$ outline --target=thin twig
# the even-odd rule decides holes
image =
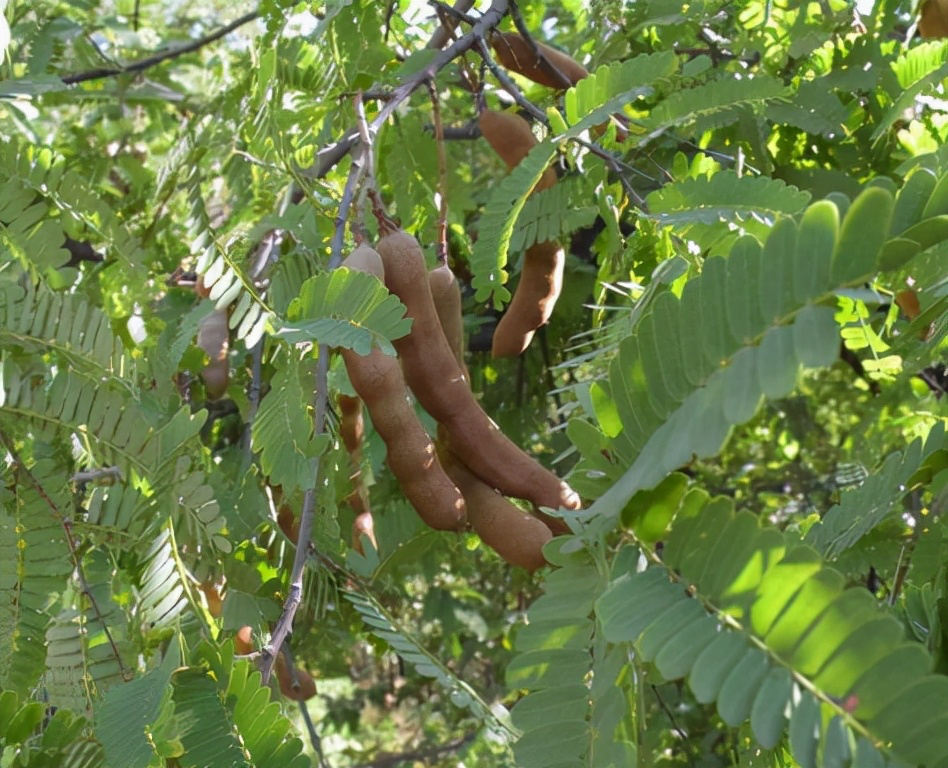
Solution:
[[[358,131],[362,145],[361,150],[361,162],[363,166],[363,173],[367,188],[376,189],[374,148],[375,134],[369,127],[362,100],[357,96],[354,103]]]
[[[441,49],[450,40],[454,30],[454,25],[449,23],[442,22],[442,26],[437,29],[426,47],[430,49]],[[454,10],[463,13],[469,10],[474,4],[474,0],[457,0],[453,6]]]
[[[916,489],[909,496],[909,503],[915,524],[908,539],[903,545],[900,553],[892,588],[888,602],[890,606],[895,605],[904,585],[923,526],[920,520],[922,506],[919,493]]]
[[[425,762],[437,757],[457,751],[473,740],[477,736],[477,731],[472,731],[446,744],[426,749],[421,749],[397,754],[387,755],[365,763],[358,764],[353,768],[394,768],[399,765],[408,764],[420,761]]]
[[[475,140],[481,137],[481,132],[477,122],[473,121],[463,126],[442,126],[442,140],[449,141]],[[429,124],[424,126],[424,130],[434,132],[435,129],[433,125]]]
[[[669,720],[672,727],[678,736],[682,743],[687,743],[687,733],[679,726],[673,713],[665,703],[656,685],[650,683],[650,687],[661,709]]]
[[[220,39],[240,27],[260,17],[260,11],[252,11],[242,16],[211,34],[188,43],[136,61],[122,67],[106,68],[99,68],[81,73],[60,77],[63,83],[69,85],[126,74],[140,72],[163,62],[198,50],[203,47]]]
[[[566,89],[572,87],[573,82],[557,68],[544,54],[527,28],[520,12],[516,0],[511,0],[510,9],[510,14],[518,31],[527,43],[539,64],[541,70],[560,82],[557,88]]]
[[[132,680],[133,675],[125,666],[116,643],[86,579],[76,543],[72,535],[72,522],[59,508],[26,465],[15,448],[12,441],[4,432],[0,431],[0,441],[17,466],[27,477],[37,493],[50,509],[62,528],[68,545],[82,593],[86,596],[111,648],[124,681]]]
[[[430,79],[427,84],[432,104],[433,121],[439,172],[437,189],[439,200],[439,210],[437,227],[436,251],[440,264],[447,266],[448,262],[447,233],[447,163],[439,99],[434,81]]]
[[[102,478],[108,477],[120,479],[122,475],[121,469],[115,466],[97,469],[77,472],[72,476],[71,481],[79,486]]]
[[[477,19],[469,15],[457,5],[451,6],[439,0],[428,0],[429,4],[433,6],[439,14],[442,19],[442,23],[444,26],[444,17],[450,17],[455,20],[460,21],[472,26],[477,23]]]

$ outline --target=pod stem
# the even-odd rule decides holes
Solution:
[[[447,162],[444,141],[444,134],[439,99],[433,78],[429,78],[427,86],[432,104],[432,116],[437,153],[439,174],[438,181],[438,189],[439,209],[437,227],[436,250],[439,264],[447,266],[448,262],[447,233]]]

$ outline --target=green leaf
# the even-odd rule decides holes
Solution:
[[[373,346],[378,346],[387,354],[394,355],[391,340],[403,337],[410,331],[411,319],[407,317],[404,305],[387,291],[380,281],[372,275],[343,268],[308,278],[301,287],[299,297],[291,302],[288,312],[289,321],[277,331],[277,335],[294,344],[305,341],[350,349],[361,355],[368,355]]]

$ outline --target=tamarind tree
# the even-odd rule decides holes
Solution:
[[[948,766],[948,149],[948,56],[942,0],[673,2],[669,0],[382,2],[10,0],[0,9],[0,765],[22,767],[478,765],[556,768],[623,766]]]

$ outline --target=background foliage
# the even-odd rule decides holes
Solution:
[[[464,83],[482,77],[490,108],[518,107],[475,51],[441,61],[426,46],[440,23],[431,6],[412,2],[217,2],[0,1],[0,584],[0,766],[469,765],[516,766],[948,766],[948,563],[945,365],[948,330],[947,42],[916,37],[914,2],[675,1],[520,2],[524,22],[537,38],[570,53],[593,74],[563,94],[514,76],[524,99],[546,117],[538,147],[509,175],[476,132],[476,99]],[[384,445],[370,432],[362,471],[370,480],[379,550],[350,548],[349,465],[332,410],[323,432],[313,391],[352,392],[338,359],[316,361],[316,346],[387,349],[407,328],[400,303],[365,275],[331,271],[332,238],[350,169],[355,92],[364,90],[379,189],[389,209],[434,257],[440,196],[446,198],[450,262],[462,280],[472,385],[489,413],[515,442],[570,479],[587,507],[546,550],[551,566],[532,576],[506,565],[472,535],[425,530],[384,468]],[[302,602],[289,643],[296,663],[315,676],[320,694],[297,708],[265,688],[252,660],[235,656],[233,634],[247,624],[262,645],[287,598],[294,547],[276,522],[281,507],[299,516],[307,490],[318,502]],[[555,237],[569,245],[565,288],[549,324],[521,359],[491,360],[489,339],[529,244]],[[230,310],[229,383],[221,399],[205,393],[197,328],[214,308]],[[449,173],[440,183],[431,101],[421,81],[433,63]],[[628,138],[588,131],[619,111],[629,122]],[[558,168],[559,184],[526,199],[547,164]],[[473,19],[509,5],[476,2]],[[198,274],[209,296],[201,300],[186,283]],[[365,218],[358,198],[349,219]]]

